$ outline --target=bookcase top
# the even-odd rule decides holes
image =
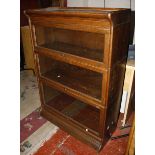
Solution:
[[[36,9],[26,10],[25,13],[29,15],[33,14],[44,15],[56,15],[71,16],[75,16],[92,17],[99,17],[108,16],[112,14],[126,13],[131,11],[129,10],[131,9],[123,8],[103,8],[87,7],[69,7],[65,8],[53,7],[47,7],[49,8]]]

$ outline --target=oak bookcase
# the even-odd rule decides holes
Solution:
[[[125,70],[129,40],[130,18],[130,9],[100,8],[51,8],[31,10],[26,10],[25,13],[28,18],[31,31],[35,63],[39,88],[41,103],[41,115],[50,121],[77,138],[93,147],[99,151],[107,141],[115,129],[119,113]]]

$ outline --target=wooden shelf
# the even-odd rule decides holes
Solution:
[[[37,54],[53,58],[53,59],[68,63],[69,64],[78,66],[84,68],[97,72],[102,73],[106,73],[107,71],[107,66],[102,62],[100,62],[93,60],[78,56],[68,53],[65,53],[61,51],[59,51],[52,49],[47,48],[38,46],[37,45],[34,49]]]
[[[55,69],[47,72],[41,75],[44,77],[49,79],[60,83],[64,85],[80,92],[90,96],[97,99],[101,100],[101,93],[102,85],[101,87],[102,76],[101,76],[94,74],[89,74],[88,76],[86,72],[78,71],[76,73],[70,70],[70,72],[68,72],[68,70],[59,69]]]
[[[54,42],[52,43],[39,45],[40,47],[44,47],[50,49],[57,50],[55,51],[60,51],[66,53],[73,54],[71,55],[76,55],[81,57],[86,58],[93,60],[95,60],[101,62],[103,61],[103,52],[102,50],[94,49],[86,48],[70,44],[61,42]]]

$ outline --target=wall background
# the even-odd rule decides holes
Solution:
[[[118,8],[132,8],[130,9],[135,10],[135,0],[68,0],[67,2],[67,6],[70,7],[106,7],[113,8],[111,7]]]
[[[135,37],[134,33],[135,25],[135,0],[67,0],[67,7],[99,7],[116,8],[131,8],[132,11],[131,16],[131,27],[130,40],[130,44],[135,44]]]

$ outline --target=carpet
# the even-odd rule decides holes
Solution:
[[[36,155],[124,155],[126,150],[127,145],[129,136],[128,136],[113,140],[109,140],[104,147],[99,153],[95,150],[87,145],[83,143],[67,133],[59,129],[56,133],[37,150],[38,151],[33,154]],[[121,116],[118,123],[118,126],[112,136],[116,136],[124,134],[129,134],[130,130],[130,127],[122,130],[121,131],[119,127],[121,123]],[[129,121],[128,124],[131,124],[133,117],[131,116]]]
[[[45,142],[43,146],[39,148],[39,150],[33,155],[98,155],[96,154],[103,155],[124,155],[124,153],[125,153],[128,140],[128,137],[121,138],[116,140],[109,140],[105,146],[101,151],[100,153],[97,153],[97,151],[85,144],[71,136],[65,132],[61,130],[58,130],[56,134],[46,142]]]
[[[41,117],[39,113],[40,109],[41,108],[38,108],[30,114],[20,121],[20,143],[21,143],[27,138],[31,135],[37,130],[44,124],[48,121],[47,120]]]
[[[40,148],[44,142],[48,140],[51,136],[55,134],[58,129],[58,127],[41,117],[40,117],[38,108],[41,105],[40,100],[38,87],[37,80],[35,76],[31,75],[26,71],[21,71],[20,74],[20,85],[21,83],[20,90],[20,137],[20,155],[31,155],[39,149],[37,148]]]

